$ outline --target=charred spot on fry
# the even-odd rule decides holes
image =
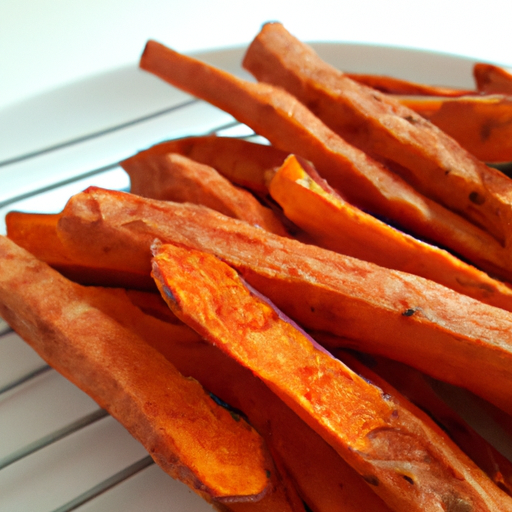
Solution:
[[[420,122],[420,118],[410,114],[405,116],[404,115],[404,119],[410,123],[414,125],[414,124],[418,124]]]
[[[369,484],[373,486],[378,486],[380,482],[379,483],[379,479],[374,475],[363,475],[363,479]]]
[[[477,205],[481,205],[485,203],[486,200],[484,196],[479,193],[475,191],[469,194],[469,198],[471,202]]]

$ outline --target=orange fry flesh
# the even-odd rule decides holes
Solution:
[[[123,327],[95,306],[98,299],[94,289],[80,286],[69,281],[5,237],[0,237],[0,314],[47,362],[68,379],[87,393],[125,426],[130,433],[144,445],[157,463],[172,476],[184,482],[206,499],[242,501],[260,499],[266,492],[269,482],[269,464],[261,437],[245,422],[235,421],[228,411],[216,405],[197,382],[184,377],[166,360],[140,338]]]
[[[142,273],[150,273],[150,247],[155,239],[212,253],[237,268],[251,285],[260,290],[288,315],[310,330],[328,332],[350,339],[356,349],[400,360],[437,378],[468,389],[507,411],[512,412],[512,389],[506,383],[512,379],[512,313],[487,305],[420,277],[382,267],[287,238],[280,237],[198,206],[154,201],[125,193],[92,188],[75,196],[68,203],[59,222],[59,235],[68,248],[95,262],[101,261],[119,269],[132,268]]]
[[[177,315],[205,338],[255,373],[314,429],[328,441],[365,479],[394,510],[408,512],[450,509],[454,501],[470,510],[512,510],[512,500],[501,491],[435,426],[427,425],[375,386],[362,379],[329,354],[315,347],[303,333],[284,319],[264,300],[249,291],[232,268],[211,255],[168,245],[154,248],[153,275],[165,300]]]
[[[423,118],[390,97],[356,83],[322,60],[311,48],[294,37],[279,23],[269,23],[264,26],[247,51],[244,60],[244,65],[258,80],[280,86],[292,93],[307,106],[334,131],[359,148],[388,165],[421,193],[484,228],[502,243],[509,243],[511,238],[509,225],[512,220],[512,181],[496,170],[488,167],[466,151],[453,139]]]
[[[283,209],[285,214],[290,220],[309,234],[316,245],[389,268],[411,273],[434,281],[483,302],[512,311],[512,289],[443,250],[418,240],[395,229],[349,204],[333,192],[326,191],[310,177],[297,157],[291,155],[273,176],[269,184],[269,190],[271,195]]]

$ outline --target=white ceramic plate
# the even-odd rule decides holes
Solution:
[[[51,370],[13,333],[0,335],[0,512],[54,511],[77,510],[81,511],[168,512],[212,510],[183,485],[173,481],[149,461],[145,452],[112,418],[103,415],[89,398]],[[2,231],[4,212],[13,209],[47,212],[60,210],[70,195],[92,184],[112,188],[129,188],[128,180],[117,164],[119,160],[164,139],[219,130],[238,130],[231,117],[206,104],[196,101],[140,70],[135,65],[106,73],[13,106],[0,112],[0,207]],[[472,87],[471,60],[453,56],[403,49],[353,44],[316,44],[316,50],[327,60],[345,71],[387,74],[427,83],[466,87]],[[239,75],[245,75],[240,68],[242,48],[201,54],[199,58]],[[118,475],[121,483],[111,487]]]

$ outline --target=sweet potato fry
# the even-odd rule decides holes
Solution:
[[[504,277],[510,274],[510,251],[504,251],[500,243],[487,233],[445,208],[421,195],[396,175],[361,151],[346,143],[292,96],[283,90],[267,84],[244,81],[194,59],[175,52],[151,40],[146,47],[140,62],[140,66],[173,84],[225,110],[266,138],[278,149],[302,156],[313,163],[319,172],[345,199],[368,212],[392,221],[397,225],[422,238],[449,248],[497,276]]]
[[[512,73],[506,68],[487,63],[476,63],[473,67],[473,73],[478,91],[488,94],[499,94],[512,95]]]
[[[290,220],[309,234],[316,245],[377,264],[385,267],[411,273],[434,281],[483,302],[512,311],[512,289],[445,251],[407,235],[387,225],[346,202],[317,177],[315,182],[315,169],[292,154],[272,177],[269,186],[270,194],[283,209],[285,214]],[[307,168],[312,175],[308,175]]]
[[[121,162],[122,166],[138,165],[138,161],[157,155],[161,155],[169,153],[178,153],[188,157],[193,160],[210,166],[214,168],[233,183],[246,188],[256,193],[267,194],[267,189],[264,176],[265,170],[280,166],[288,154],[273,147],[236,138],[211,136],[200,136],[172,140],[157,144]]]
[[[268,302],[250,291],[232,268],[211,255],[170,245],[162,245],[154,250],[153,275],[164,298],[176,315],[192,327],[206,339],[257,375],[336,450],[374,489],[394,510],[406,512],[451,509],[463,507],[468,510],[512,510],[512,500],[492,483],[449,439],[427,416],[411,414],[411,410],[359,376],[314,343],[302,332],[289,322]]]
[[[477,91],[425,84],[383,75],[379,75],[344,72],[345,76],[357,82],[387,94],[410,95],[443,96],[441,97],[456,97],[471,94],[476,94]]]
[[[510,495],[512,494],[512,463],[482,437],[461,417],[437,395],[427,380],[427,376],[408,366],[385,358],[377,357],[372,357],[370,367],[366,366],[353,356],[338,350],[335,355],[355,371],[383,389],[383,391],[397,398],[401,395],[430,415],[468,456],[502,489]],[[399,398],[405,404],[404,398]]]
[[[198,204],[202,204],[225,215],[245,221],[282,236],[289,235],[277,216],[271,209],[264,206],[249,192],[234,185],[210,166],[199,163],[177,153],[164,154],[124,161],[121,165],[130,177],[132,193],[150,198]]]
[[[283,87],[297,97],[333,130],[348,141],[389,166],[420,192],[487,230],[501,243],[512,244],[512,233],[509,228],[512,218],[512,181],[498,171],[488,167],[466,151],[453,139],[445,134],[434,125],[390,97],[355,82],[325,62],[308,46],[295,38],[279,23],[266,24],[251,44],[244,59],[244,65],[258,80]]]
[[[484,96],[464,96],[457,98],[415,97],[397,97],[399,102],[427,119],[453,138],[468,151],[481,160],[487,162],[512,162],[512,97],[501,95],[486,95]]]
[[[118,269],[133,268],[142,273],[149,272],[150,247],[155,239],[213,253],[239,270],[250,284],[270,298],[291,317],[308,329],[328,332],[351,339],[355,349],[380,354],[407,363],[439,379],[468,389],[512,413],[512,389],[506,384],[512,379],[512,314],[462,295],[431,281],[406,273],[395,271],[287,238],[277,236],[199,206],[155,201],[120,192],[106,191],[92,187],[85,192],[74,196],[68,203],[59,222],[59,236],[70,252],[81,253],[81,258],[102,261]]]
[[[197,333],[184,324],[179,325],[183,332],[178,332],[175,325],[159,319],[162,315],[159,304],[155,303],[155,294],[136,292],[137,308],[125,299],[133,299],[132,292],[105,289],[101,291],[108,297],[104,302],[105,312],[136,333],[173,363],[183,375],[194,377],[207,389],[236,410],[241,411],[264,438],[275,460],[279,459],[285,467],[285,473],[289,473],[305,502],[316,512],[331,512],[341,509],[347,512],[359,512],[364,509],[376,512],[389,512],[384,503],[323,439],[310,428],[255,376],[217,348],[200,340]],[[149,302],[153,311],[158,310],[156,318],[142,312],[139,308],[146,308]],[[170,310],[161,297],[157,296],[166,309]],[[119,307],[113,307],[113,303],[120,303]]]
[[[167,360],[138,337],[95,307],[96,298],[94,289],[82,287],[68,280],[5,237],[0,237],[0,314],[48,363],[88,394],[125,426],[130,433],[144,445],[157,463],[172,476],[183,481],[206,499],[244,501],[262,498],[269,484],[270,463],[261,437],[244,421],[235,421],[227,411],[213,402],[197,381],[185,378]]]
[[[147,275],[138,273],[132,269],[121,270],[107,266],[102,266],[101,262],[96,262],[89,260],[85,263],[79,260],[76,255],[67,254],[67,249],[61,242],[57,233],[57,225],[60,214],[49,214],[31,213],[11,211],[6,216],[6,225],[8,237],[18,245],[45,262],[71,280],[87,285],[122,286],[133,289],[154,290],[154,284]]]

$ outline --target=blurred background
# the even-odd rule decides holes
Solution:
[[[512,65],[512,47],[510,43],[510,23],[512,8],[510,0],[467,1],[431,0],[425,3],[406,0],[359,0],[355,2],[328,0],[259,0],[255,2],[236,0],[143,0],[0,0],[0,109],[38,93],[82,78],[137,61],[147,38],[156,39],[180,51],[187,52],[246,44],[254,37],[264,22],[274,20],[282,21],[291,33],[304,40],[358,42],[418,48],[468,56],[483,60]]]

